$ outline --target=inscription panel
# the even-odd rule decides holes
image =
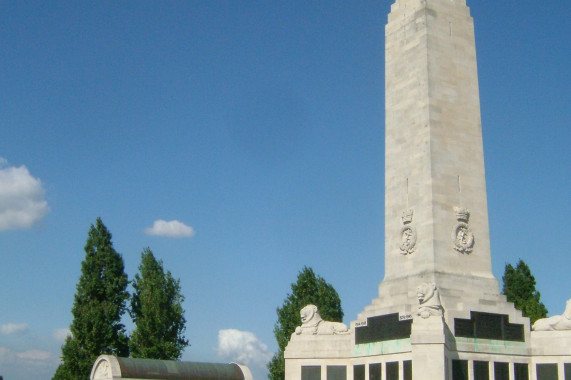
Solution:
[[[410,360],[406,360],[404,361],[403,362],[403,380],[413,380],[412,375],[412,361]]]
[[[301,379],[304,380],[321,380],[321,367],[319,366],[302,366],[301,369]]]
[[[474,380],[488,380],[490,379],[489,374],[489,362],[485,361],[475,361],[473,362],[474,372]]]
[[[528,364],[522,363],[514,363],[514,374],[515,380],[529,380],[529,373]]]
[[[327,380],[346,380],[347,378],[347,370],[346,366],[327,366]]]
[[[454,321],[455,336],[460,337],[514,341],[518,341],[523,342],[525,339],[524,328],[522,324],[515,324],[509,323],[509,315],[478,312],[471,312],[471,320],[455,318]]]
[[[452,359],[452,380],[467,380],[469,379],[468,374],[468,361],[466,360],[458,360],[454,359],[453,361]]]
[[[382,364],[380,363],[373,363],[369,365],[369,380],[381,380],[382,376]]]
[[[386,380],[399,380],[399,362],[387,362],[386,365]]]
[[[363,364],[361,365],[355,365],[353,368],[353,379],[356,380],[365,380],[365,365]]]
[[[510,380],[509,375],[509,363],[503,362],[494,362],[494,379],[497,380]]]
[[[400,320],[398,312],[397,313],[367,318],[367,325],[358,327],[355,328],[355,344],[363,344],[391,340],[409,338],[411,333],[412,320]]]
[[[558,380],[558,371],[557,364],[553,364],[549,363],[550,364],[537,364],[536,369],[537,375],[537,379],[540,380]]]

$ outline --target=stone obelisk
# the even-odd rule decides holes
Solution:
[[[529,320],[500,294],[498,282],[492,273],[475,43],[473,22],[465,0],[394,0],[386,27],[386,61],[385,276],[379,287],[379,294],[346,329],[320,319],[315,306],[311,305],[312,314],[302,310],[302,324],[292,336],[284,352],[286,380],[303,380],[459,380],[480,379],[511,380],[566,379],[571,372],[571,330],[568,326],[569,313],[543,320],[539,325],[544,327],[532,332]],[[560,324],[559,331],[548,331],[552,323]]]
[[[338,329],[335,324],[319,319],[316,306],[310,305],[314,317],[302,310],[302,324],[292,336],[284,352],[286,380],[446,380],[492,379],[509,380],[566,379],[571,373],[571,328],[567,327],[569,313],[543,320],[540,326],[561,323],[560,331],[531,331],[529,320],[500,294],[498,282],[492,274],[476,55],[473,21],[465,0],[394,0],[386,27],[386,95],[385,276],[379,287],[379,294],[351,324],[350,328]]]
[[[410,302],[419,283],[432,282],[437,283],[447,307],[453,309],[466,298],[481,297],[482,293],[498,294],[498,282],[492,275],[478,82],[473,21],[465,0],[396,0],[391,9],[386,27],[386,68],[385,255],[385,277],[379,288],[378,308],[397,309],[401,312],[411,308]]]

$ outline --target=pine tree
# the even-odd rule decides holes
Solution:
[[[274,332],[278,345],[279,350],[268,364],[269,374],[269,378],[273,380],[283,380],[285,377],[285,369],[284,350],[290,338],[296,327],[301,325],[300,310],[308,304],[313,304],[317,306],[321,316],[325,320],[337,322],[341,322],[343,318],[343,313],[339,296],[335,289],[321,277],[315,275],[314,271],[310,268],[304,267],[302,271],[298,273],[297,282],[291,285],[292,292],[288,294],[281,308],[277,309],[278,320],[274,328]]]
[[[545,306],[540,300],[540,293],[535,289],[536,281],[529,267],[524,261],[520,259],[515,269],[510,263],[506,265],[504,274],[502,279],[504,284],[502,293],[507,296],[507,300],[514,303],[515,307],[523,312],[523,315],[530,318],[532,323],[541,318],[545,318],[548,312]]]
[[[64,379],[75,380],[88,379],[95,359],[102,354],[108,354],[120,356],[128,356],[128,339],[121,318],[126,309],[128,279],[124,271],[124,263],[121,255],[116,252],[111,241],[111,235],[101,220],[97,218],[95,225],[91,225],[85,247],[85,258],[81,265],[81,275],[79,279],[72,309],[73,320],[70,328],[72,336],[67,338],[62,348],[62,361],[53,378],[57,380]]]
[[[184,349],[189,344],[184,335],[186,321],[182,304],[184,298],[180,291],[180,281],[173,278],[170,271],[164,272],[162,261],[157,261],[149,248],[143,251],[139,268],[140,274],[136,274],[133,284],[134,292],[131,299],[131,308],[130,313],[136,327],[132,334],[130,342],[131,355],[136,358],[176,360],[180,358]]]

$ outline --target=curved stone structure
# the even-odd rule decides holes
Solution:
[[[96,360],[92,368],[90,376],[90,380],[146,379],[168,379],[172,380],[195,379],[224,380],[254,380],[249,368],[244,365],[233,363],[206,363],[144,359],[140,359],[117,357],[110,355],[101,355]]]

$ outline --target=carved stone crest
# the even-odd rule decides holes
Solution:
[[[456,218],[458,222],[453,231],[453,235],[454,249],[462,253],[468,254],[472,252],[474,244],[474,237],[472,232],[468,224],[470,213],[468,209],[460,207],[455,207]]]
[[[399,247],[402,255],[406,255],[411,254],[415,251],[417,238],[416,229],[412,223],[413,213],[415,212],[411,209],[403,211],[401,218],[403,225],[401,229],[401,244]]]

